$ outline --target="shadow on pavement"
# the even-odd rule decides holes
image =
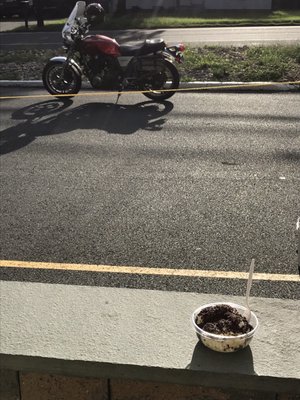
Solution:
[[[34,141],[36,137],[57,134],[65,133],[80,129],[85,130],[96,130],[103,131],[110,134],[119,134],[126,135],[135,133],[140,129],[151,131],[160,131],[167,120],[163,117],[173,109],[173,104],[168,101],[157,103],[146,101],[132,105],[128,105],[111,103],[87,103],[71,109],[67,109],[74,103],[69,99],[57,99],[38,103],[16,111],[12,115],[12,120],[26,120],[15,126],[6,129],[0,132],[0,154],[5,154],[19,149]]]
[[[215,373],[228,374],[235,374],[256,375],[254,368],[252,352],[249,346],[243,349],[233,353],[228,353],[226,354],[212,351],[206,347],[200,342],[198,342],[195,347],[193,353],[191,363],[185,368],[193,370],[199,370],[214,371]]]

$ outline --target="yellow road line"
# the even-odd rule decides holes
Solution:
[[[289,85],[300,85],[300,81],[293,81],[291,82],[274,82],[246,84],[232,85],[226,85],[225,81],[223,85],[215,86],[211,86],[203,87],[170,89],[158,90],[161,92],[173,92],[194,91],[224,89],[234,89],[247,88],[264,87],[282,84]],[[125,91],[120,92],[116,91],[103,92],[101,91],[89,93],[85,92],[72,95],[70,95],[74,97],[87,96],[99,96],[129,94],[135,94],[150,93],[154,92],[150,90],[146,91]],[[69,97],[69,94],[54,95],[48,94],[44,94],[40,95],[26,95],[4,96],[0,96],[0,100],[11,99],[33,98],[56,97]]]
[[[210,270],[179,269],[146,267],[126,266],[121,266],[86,264],[53,263],[41,262],[15,261],[13,260],[0,260],[0,268],[10,267],[11,268],[50,270],[58,270],[79,271],[90,272],[109,273],[126,274],[149,275],[174,276],[208,278],[223,279],[248,279],[248,273],[244,272]],[[284,274],[254,273],[253,278],[255,280],[277,281],[288,282],[300,282],[300,278],[298,275]]]

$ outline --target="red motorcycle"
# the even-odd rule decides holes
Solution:
[[[142,43],[134,45],[119,45],[115,39],[100,35],[87,35],[90,26],[104,18],[104,10],[99,3],[94,3],[87,6],[84,1],[78,1],[70,15],[62,31],[63,43],[67,53],[67,56],[57,56],[50,59],[43,70],[43,84],[50,94],[71,97],[80,91],[83,76],[86,76],[93,88],[99,90],[109,90],[121,92],[125,90],[141,91],[147,97],[154,100],[163,100],[172,96],[179,87],[180,77],[174,62],[182,63],[183,57],[184,45],[180,44],[168,47],[162,39],[146,40]]]

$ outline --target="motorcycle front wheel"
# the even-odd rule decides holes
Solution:
[[[81,88],[81,76],[75,69],[70,66],[66,66],[65,63],[57,61],[50,61],[45,67],[43,71],[43,84],[46,89],[50,94],[70,98],[77,94]]]
[[[170,62],[165,59],[163,63],[163,68],[157,71],[155,69],[147,81],[145,85],[148,91],[143,93],[146,97],[155,100],[164,100],[169,98],[174,95],[179,86],[180,78],[177,68]]]

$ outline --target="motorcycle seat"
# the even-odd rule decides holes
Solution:
[[[138,56],[145,55],[158,52],[159,51],[163,50],[166,46],[166,45],[163,39],[148,39],[143,42],[143,43],[132,45],[121,45],[120,47],[120,51],[122,56]]]

